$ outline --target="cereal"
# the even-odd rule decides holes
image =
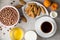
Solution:
[[[9,26],[15,24],[17,22],[18,16],[17,11],[11,7],[7,7],[3,9],[2,9],[0,13],[0,21],[5,25]]]

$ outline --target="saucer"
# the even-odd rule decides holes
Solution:
[[[44,38],[48,38],[52,36],[56,33],[57,28],[56,21],[55,23],[54,19],[51,19],[53,18],[46,16],[44,16],[36,20],[35,25],[35,29],[38,35]],[[42,32],[41,28],[40,28],[42,23],[45,22],[46,22],[46,21],[51,23],[52,25],[52,31],[48,33],[46,33]]]

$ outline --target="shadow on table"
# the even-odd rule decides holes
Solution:
[[[38,34],[37,40],[45,40],[47,39],[40,37]]]

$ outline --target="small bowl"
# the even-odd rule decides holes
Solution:
[[[51,10],[50,15],[52,18],[56,18],[58,15],[56,11],[52,11]]]
[[[1,22],[0,23],[3,27],[10,27],[14,26],[18,23],[20,16],[19,12],[18,11],[14,6],[7,5],[3,7],[0,9],[0,11],[7,7],[11,7],[16,10],[18,14],[18,18],[15,24],[8,26],[4,24]]]
[[[25,39],[26,40],[37,40],[37,34],[33,31],[30,31],[26,32],[24,37]]]

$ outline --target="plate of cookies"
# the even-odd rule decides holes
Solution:
[[[29,2],[27,2],[27,4],[22,7],[23,14],[28,17],[31,18],[35,18],[45,15],[49,15],[47,9],[41,4],[37,2],[33,1]]]

